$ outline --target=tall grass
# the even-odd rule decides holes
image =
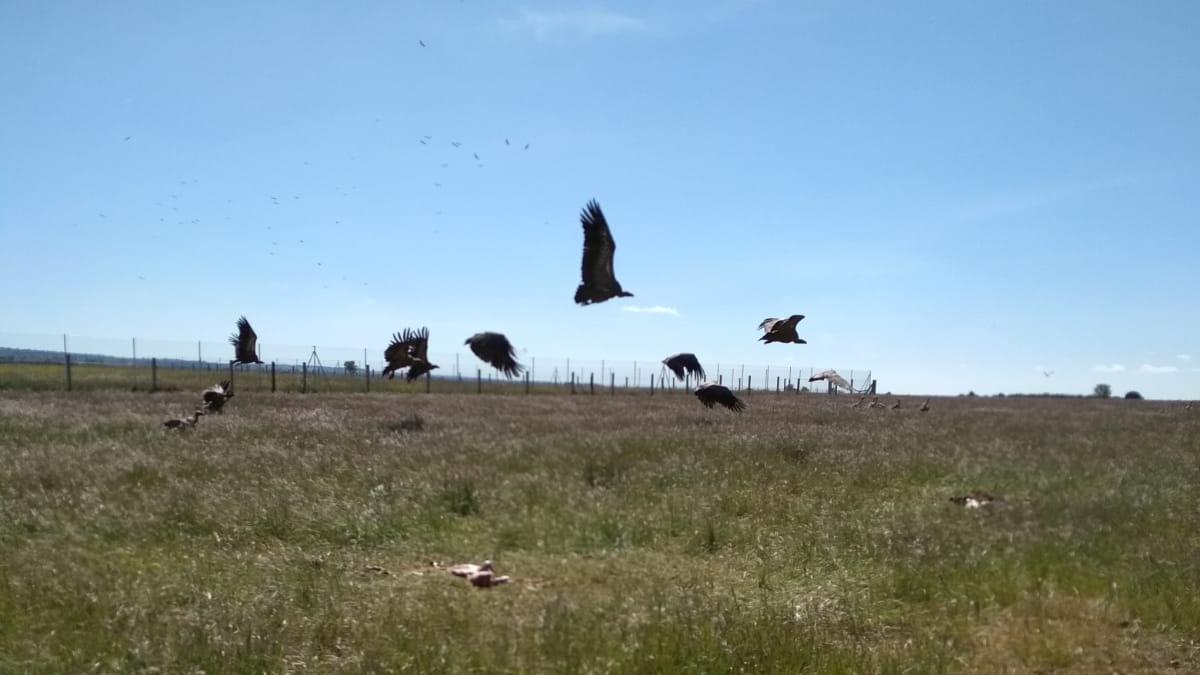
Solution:
[[[1153,672],[1198,670],[1200,623],[1200,417],[1162,404],[1133,401],[935,400],[933,412],[856,410],[824,397],[749,396],[746,415],[706,410],[682,396],[560,397],[301,395],[245,393],[189,434],[165,434],[157,424],[193,404],[194,393],[60,393],[0,392],[0,672],[479,672]],[[510,586],[478,591],[429,564],[487,559],[515,580]],[[965,511],[947,499],[977,487],[1001,496],[991,508]]]

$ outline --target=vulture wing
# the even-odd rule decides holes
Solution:
[[[715,384],[709,384],[699,388],[695,392],[702,404],[709,408],[715,407],[713,405],[719,404],[734,412],[742,412],[746,407],[745,403],[738,398],[726,386]]]
[[[409,336],[409,332],[406,328],[403,338],[400,333],[395,333],[391,342],[384,352],[384,356],[389,365],[394,365],[396,370],[405,367],[411,363],[411,352],[410,345],[408,341]]]
[[[809,381],[826,380],[835,384],[839,387],[849,390],[851,386],[847,380],[834,370],[827,370],[810,377]]]
[[[229,341],[235,348],[235,361],[242,363],[256,363],[260,362],[257,357],[257,336],[247,319],[243,315],[237,322],[238,332],[230,336]]]
[[[406,329],[404,335],[406,343],[409,345],[410,355],[421,361],[427,361],[427,346],[429,334],[427,327],[422,327],[420,330],[412,331]]]
[[[582,283],[576,293],[576,302],[580,304],[589,304],[594,301],[599,302],[615,296],[620,292],[620,286],[615,277],[613,262],[616,246],[605,217],[598,203],[594,199],[588,202],[581,214],[581,222],[584,232],[584,244],[581,268]],[[594,300],[590,297],[596,295],[598,290],[604,297]]]
[[[785,324],[794,330],[799,322],[806,317],[803,315],[792,315],[786,320]]]
[[[701,380],[705,377],[705,373],[696,356],[690,353],[681,353],[668,358],[663,362],[675,375],[680,380],[685,379],[685,374],[696,376]]]
[[[776,323],[782,320],[775,318],[767,318],[762,321],[759,325],[759,329],[764,331],[768,333],[772,332]]]

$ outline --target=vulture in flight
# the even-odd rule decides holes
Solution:
[[[234,365],[243,364],[259,364],[264,363],[258,358],[257,349],[257,336],[247,319],[243,315],[237,322],[238,332],[230,336],[229,343],[235,347],[235,358],[230,362]]]
[[[695,395],[706,408],[713,408],[715,404],[719,404],[734,412],[740,412],[746,408],[745,403],[738,398],[725,386],[713,383],[706,383],[695,389]]]
[[[503,334],[492,332],[481,332],[473,335],[464,342],[477,357],[499,370],[508,378],[520,375],[524,367],[515,360],[515,349]]]
[[[705,376],[705,372],[695,355],[691,353],[682,353],[671,356],[662,362],[666,367],[670,369],[679,380],[684,380],[686,375],[696,376],[700,382]]]
[[[203,407],[205,411],[212,412],[223,413],[223,406],[233,395],[232,384],[230,380],[224,380],[219,383],[203,391]]]
[[[768,318],[760,323],[759,328],[765,332],[759,339],[765,343],[779,342],[786,343],[807,344],[805,340],[798,337],[797,332],[797,324],[804,319],[805,315],[791,315],[788,319]]]
[[[427,328],[423,327],[418,330],[405,329],[403,333],[395,333],[392,341],[386,349],[384,355],[387,365],[381,374],[392,380],[396,371],[408,368],[406,380],[411,382],[439,367],[429,362],[427,356],[427,346],[429,333]]]
[[[193,428],[196,424],[199,417],[205,414],[202,410],[197,410],[189,417],[178,418],[166,420],[162,425],[169,430],[185,430]]]
[[[632,297],[633,293],[625,292],[615,277],[613,269],[613,259],[616,246],[604,215],[598,203],[594,199],[589,201],[581,213],[581,221],[584,232],[584,244],[581,269],[582,273],[582,281],[576,291],[574,299],[577,304],[584,305],[601,302],[616,297]]]
[[[841,388],[848,390],[852,390],[850,383],[834,370],[827,370],[809,377],[809,382],[825,380]]]

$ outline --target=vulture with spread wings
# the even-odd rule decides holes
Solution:
[[[203,410],[210,412],[223,413],[223,406],[234,394],[232,388],[232,384],[230,380],[224,380],[219,383],[205,390],[202,395],[203,399]]]
[[[587,203],[581,214],[581,221],[584,232],[584,244],[582,260],[582,281],[576,291],[574,299],[577,304],[584,305],[601,302],[616,297],[632,297],[633,293],[625,292],[615,277],[613,266],[613,259],[616,246],[604,215],[598,203],[593,199]]]
[[[807,344],[805,340],[798,337],[797,332],[797,324],[804,319],[804,315],[791,315],[788,319],[768,318],[760,323],[759,328],[765,332],[759,339],[765,343],[779,342],[786,343]]]
[[[439,367],[429,362],[427,356],[427,351],[429,332],[425,326],[418,330],[404,329],[403,334],[395,333],[392,341],[385,350],[384,355],[387,364],[381,374],[393,380],[395,372],[407,368],[406,380],[411,382]]]
[[[684,380],[686,375],[698,377],[697,381],[703,380],[705,376],[705,372],[697,358],[693,353],[681,353],[672,356],[666,359],[662,362],[680,381]]]
[[[230,362],[234,365],[243,364],[259,364],[264,363],[258,358],[257,349],[257,336],[246,318],[242,315],[237,322],[238,333],[230,335],[229,342],[235,349],[235,358]]]
[[[524,367],[515,360],[515,349],[503,334],[492,332],[481,332],[470,337],[464,342],[477,357],[493,366],[509,378],[520,375]]]
[[[843,389],[852,390],[850,383],[836,371],[831,369],[815,374],[809,378],[809,382],[825,380]]]
[[[717,403],[734,412],[741,413],[746,407],[745,403],[737,397],[725,386],[713,383],[707,383],[702,385],[695,390],[695,395],[706,408],[713,408]]]

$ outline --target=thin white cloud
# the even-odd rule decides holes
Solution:
[[[1140,372],[1147,374],[1165,374],[1178,372],[1179,368],[1173,365],[1159,366],[1148,364],[1144,364],[1139,368]]]
[[[652,22],[646,19],[606,9],[591,8],[554,11],[522,9],[519,17],[502,19],[502,26],[508,29],[532,34],[536,39],[546,41],[580,39],[591,39],[610,35],[646,33],[654,28]]]
[[[1178,360],[1185,361],[1190,361],[1192,360],[1192,356],[1188,354],[1179,354],[1175,356]]]
[[[667,315],[679,317],[680,313],[676,308],[658,305],[647,307],[630,305],[622,307],[622,311],[634,313],[655,314]]]
[[[1091,369],[1095,372],[1104,373],[1113,373],[1124,372],[1126,369],[1124,365],[1120,364],[1098,364]]]

